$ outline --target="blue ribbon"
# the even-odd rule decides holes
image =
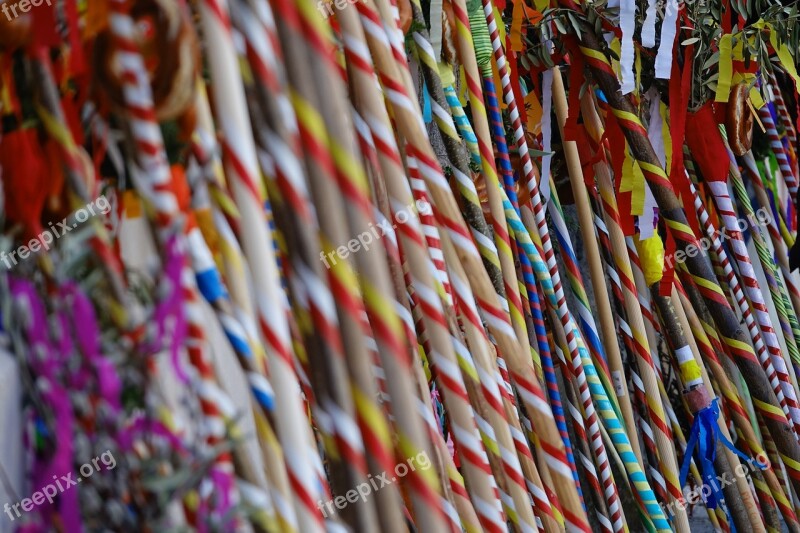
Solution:
[[[432,121],[432,111],[431,106],[430,95],[426,84],[423,80],[423,119],[426,124],[430,124]]]
[[[718,481],[714,465],[716,454],[716,442],[718,438],[723,445],[749,464],[755,463],[762,471],[766,466],[754,460],[736,448],[721,431],[717,421],[719,414],[718,398],[715,398],[709,406],[696,412],[680,473],[679,481],[681,488],[685,485],[695,446],[699,446],[699,455],[703,485],[710,487],[712,492],[706,500],[706,504],[709,509],[715,509],[724,499],[722,488]],[[735,527],[726,508],[731,531],[735,533]]]

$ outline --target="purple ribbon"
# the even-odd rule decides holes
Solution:
[[[29,311],[26,332],[33,353],[28,359],[33,370],[46,385],[40,389],[42,398],[52,411],[55,434],[53,439],[54,449],[51,458],[36,461],[33,470],[33,486],[37,491],[53,481],[53,476],[58,477],[72,472],[73,444],[72,436],[73,422],[73,413],[68,393],[60,384],[55,375],[60,362],[48,336],[48,326],[45,308],[33,284],[24,280],[9,279],[11,293],[15,300],[27,302]],[[57,511],[67,531],[79,533],[83,532],[77,490],[66,490],[59,495]],[[46,502],[36,508],[46,523],[53,523],[52,516],[56,512],[55,505]]]

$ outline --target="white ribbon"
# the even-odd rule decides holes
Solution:
[[[657,6],[658,0],[649,0],[646,12],[646,17],[642,27],[641,36],[642,45],[647,48],[651,48],[655,46],[656,42],[655,35],[655,28],[657,17]]]
[[[635,28],[635,19],[636,5],[635,0],[621,0],[620,9],[620,20],[622,32],[621,51],[620,63],[621,65],[621,79],[622,77],[621,90],[622,94],[630,94],[635,88],[635,77],[633,68],[634,64],[635,54],[633,39]]]
[[[673,47],[676,36],[676,24],[679,7],[676,0],[667,0],[665,16],[662,26],[661,33],[661,38],[655,62],[655,72],[656,78],[663,79],[669,79],[671,71],[673,59]]]
[[[551,150],[552,126],[551,122],[552,104],[552,87],[553,75],[552,70],[548,70],[543,73],[542,81],[543,97],[542,107],[543,111],[541,124],[542,138],[542,149],[547,154],[542,157],[541,176],[539,187],[542,200],[545,205],[549,202],[550,194],[550,177],[551,155],[548,154]]]

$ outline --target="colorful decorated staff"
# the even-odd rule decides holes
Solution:
[[[745,442],[746,447],[742,446],[752,457],[765,457],[765,453],[761,444],[752,427],[751,422],[742,404],[737,390],[731,383],[718,357],[717,353],[724,352],[712,324],[707,309],[695,287],[690,283],[685,286],[677,282],[676,287],[691,324],[691,329],[705,364],[710,370],[719,390],[725,398],[737,431]],[[765,508],[777,504],[789,528],[794,532],[798,527],[796,516],[773,471],[773,465],[768,464],[764,470],[755,472],[758,476],[762,476],[766,483],[754,483],[760,501]],[[678,267],[682,278],[686,277],[684,268]]]
[[[426,79],[426,86],[431,95],[435,118],[443,137],[458,187],[462,196],[466,219],[470,223],[491,278],[495,280],[495,290],[500,298],[505,299],[507,290],[509,295],[509,306],[518,338],[525,339],[527,335],[512,258],[506,258],[510,271],[506,268],[496,275],[491,274],[498,265],[497,250],[492,245],[490,232],[484,219],[477,191],[469,176],[468,156],[459,138],[448,110],[432,49],[423,33],[417,30],[413,35],[422,64],[421,68]],[[516,445],[528,479],[523,481],[522,472],[517,475],[508,475],[508,489],[515,498],[519,518],[515,517],[512,521],[533,517],[527,508],[522,511],[521,507],[529,508],[527,492],[524,481],[528,482],[535,500],[540,499],[545,489],[531,478],[538,476],[527,444],[523,438],[517,440]],[[488,343],[478,313],[466,313],[465,326],[470,323],[474,328],[473,340],[469,344],[474,352],[480,353],[478,344]],[[502,229],[504,236],[497,236],[499,226],[505,226],[505,215],[494,224],[496,242],[506,255],[511,253],[506,232]],[[500,449],[505,470],[510,472],[521,467],[514,464],[515,455],[508,450]],[[462,278],[460,285],[454,284],[458,305],[464,307],[471,300],[458,292],[467,288],[466,279]],[[479,366],[482,360],[486,370],[491,370],[491,361],[494,357],[481,358],[476,355]],[[551,506],[545,497],[536,507],[545,511]],[[503,437],[504,428],[494,426],[498,437]],[[553,520],[552,514],[545,513],[543,521]],[[501,412],[498,420],[504,420],[505,427],[509,422]],[[511,411],[508,415],[512,421],[518,417]],[[490,400],[490,405],[497,409],[500,405]],[[513,484],[518,484],[521,490],[515,492]],[[506,278],[505,287],[500,282],[501,278]],[[554,527],[553,523],[547,524],[546,529]],[[507,280],[510,272],[512,281]],[[509,405],[507,410],[514,411]]]
[[[800,448],[771,388],[766,376],[759,368],[759,364],[744,334],[739,327],[737,318],[728,304],[716,280],[712,266],[705,253],[687,255],[686,266],[700,289],[725,343],[733,355],[766,422],[796,486],[800,488]],[[609,102],[611,109],[621,128],[660,208],[660,212],[673,236],[679,249],[685,253],[689,245],[698,246],[697,240],[687,223],[686,216],[663,170],[644,129],[629,99],[619,92],[619,82],[592,31],[582,31],[579,37],[581,44],[580,50]],[[566,8],[577,9],[575,5],[567,0]]]
[[[790,419],[794,422],[795,432],[800,435],[800,408],[787,365],[782,353],[778,338],[771,322],[769,312],[748,254],[743,234],[739,226],[739,220],[728,193],[727,180],[718,181],[714,176],[704,176],[713,196],[733,250],[734,258],[738,266],[743,286],[768,349],[772,363],[775,368],[786,402]],[[784,339],[790,352],[797,358],[797,350],[774,273],[774,265],[771,258],[760,252],[759,257],[770,287],[770,293],[783,328]],[[741,184],[737,163],[732,159],[730,163],[730,172],[735,190],[737,181]],[[755,246],[764,253],[764,242],[757,227],[752,233]],[[728,149],[729,159],[734,156]],[[752,216],[752,208],[746,213]],[[741,202],[742,197],[736,194]]]
[[[416,215],[433,216],[428,203],[424,201],[415,202],[405,176],[389,125],[389,120],[380,95],[374,93],[378,86],[361,78],[363,72],[372,73],[371,60],[363,55],[364,50],[357,46],[360,29],[357,25],[352,25],[348,19],[342,19],[343,34],[347,36],[348,54],[352,54],[354,89],[364,103],[365,118],[375,136],[379,159],[386,180],[385,185],[389,199],[390,211],[389,215],[396,219],[402,215],[406,221],[396,234],[405,257],[409,262],[411,278],[415,288],[416,299],[423,298],[422,305],[415,305],[415,310],[425,312],[424,323],[430,323],[430,306],[425,302],[436,302],[438,292],[436,288],[437,280],[433,277],[436,269],[425,245],[426,239]],[[452,473],[453,467],[447,467],[453,490],[457,495],[457,504],[465,529],[471,530],[479,526],[469,518],[475,513],[468,499],[460,504],[458,502],[467,496],[458,472]],[[436,515],[426,519],[426,514],[436,509],[435,504],[422,501],[415,505],[420,525],[427,523],[423,520],[441,519]],[[430,491],[419,491],[420,497],[430,497]],[[393,397],[402,393],[398,392],[391,393]],[[417,365],[412,358],[408,363]],[[469,512],[462,512],[466,505]],[[424,208],[417,211],[416,205]],[[424,505],[430,506],[426,512]],[[420,489],[412,485],[415,491]],[[413,212],[408,212],[410,205]]]
[[[304,306],[301,330],[309,346],[309,373],[318,384],[320,378],[315,370],[326,366],[321,357],[334,361],[344,361],[347,354],[347,363],[360,429],[365,441],[372,444],[367,453],[368,467],[374,475],[391,469],[395,463],[389,429],[379,402],[378,389],[368,347],[374,344],[363,310],[353,274],[347,272],[348,265],[336,263],[332,266],[324,262],[344,283],[331,285],[351,293],[347,299],[334,299],[327,286],[328,275],[323,268],[317,239],[319,227],[311,208],[310,193],[305,183],[296,122],[286,90],[286,75],[279,63],[281,52],[269,45],[278,42],[274,19],[268,6],[261,6],[256,12],[242,2],[234,5],[234,23],[243,29],[255,78],[260,83],[256,85],[261,106],[254,102],[250,105],[257,138],[274,160],[271,194],[275,196],[272,205],[281,228],[286,235],[292,267],[289,277],[296,276],[291,286],[295,291],[295,301]],[[391,531],[401,519],[402,504],[394,486],[385,494],[378,494],[374,500],[384,517],[395,523],[382,526]],[[341,321],[329,310],[335,306],[334,301],[349,304],[340,315],[346,317]],[[259,17],[269,37],[260,33]],[[324,419],[327,415],[322,405],[318,418]],[[316,390],[323,394],[326,386],[317,386]],[[321,425],[324,431],[330,431],[324,421]],[[345,343],[340,336],[339,330],[346,335]],[[267,117],[259,116],[258,110],[263,110]],[[348,445],[341,445],[345,452],[349,452]]]
[[[800,370],[800,350],[797,345],[800,340],[800,328],[796,314],[787,294],[786,288],[775,263],[774,252],[764,238],[761,229],[761,225],[752,207],[749,194],[746,190],[739,169],[732,152],[727,150],[732,163],[731,172],[731,180],[741,210],[753,229],[752,234],[752,239],[764,271],[781,325],[785,342],[791,361],[787,363],[789,376],[795,390],[798,383],[798,370]]]
[[[544,523],[546,529],[551,529],[556,526],[553,522],[555,513],[557,520],[559,513],[557,501],[553,501],[552,512],[549,500],[557,500],[555,494],[546,495],[548,486],[542,486],[529,447],[521,428],[514,400],[512,395],[506,393],[503,397],[506,414],[511,425],[515,448],[518,450],[522,467],[526,477],[525,482],[534,501],[534,507]],[[476,309],[469,310],[471,300],[462,295],[456,299],[460,306],[467,306],[460,311],[465,315],[466,322],[473,325],[473,339],[471,346],[480,342],[484,344],[488,343],[485,332]],[[473,183],[467,182],[460,187],[465,198],[473,198],[477,204],[478,196]],[[476,356],[476,361],[484,366],[485,371],[497,372],[497,367],[491,362],[496,359],[494,355],[485,358],[485,362],[481,364],[481,358]],[[510,298],[513,306],[521,307],[521,299],[515,295]],[[459,103],[455,102],[450,107],[458,109],[457,114],[463,114]],[[466,278],[462,277],[459,287],[466,287]],[[545,470],[541,476],[546,479],[549,477],[549,473]],[[481,354],[480,350],[474,349],[476,353]],[[468,135],[473,133],[470,127]],[[505,215],[503,215],[503,224],[505,224]],[[452,122],[448,126],[453,129]],[[469,128],[467,124],[462,129]]]
[[[735,531],[736,526],[745,526],[754,531],[764,531],[763,520],[756,507],[751,489],[744,476],[734,475],[733,465],[740,465],[739,458],[749,462],[754,461],[732,445],[728,428],[724,415],[720,412],[714,421],[718,434],[712,439],[717,449],[711,456],[715,468],[723,471],[722,478],[732,478],[733,482],[722,488],[725,499],[725,507],[724,514],[719,512],[720,522],[728,525],[731,531]],[[685,332],[692,331],[690,321],[674,283],[670,299],[659,294],[658,298],[664,298],[670,306],[674,314],[665,328],[678,327]],[[702,432],[695,436],[695,427],[705,422],[697,418],[709,413],[695,412],[692,405],[692,390],[684,385],[684,400],[693,413],[694,421],[689,439],[689,444],[695,437],[698,444],[702,479],[707,479],[707,458],[703,455]],[[685,338],[703,383],[698,389],[704,388],[710,396],[715,394],[693,336],[689,335]],[[680,364],[676,357],[672,364],[679,367],[680,383],[690,371],[690,365]],[[719,494],[718,490],[707,502],[707,506],[714,508],[714,498],[719,505]],[[681,474],[683,481],[688,473],[686,456],[684,456],[684,463]],[[691,309],[689,313],[695,325],[699,322]],[[657,302],[660,317],[664,318],[661,302]],[[718,398],[712,401],[711,408],[718,407]],[[692,454],[694,450],[687,444],[687,453]]]
[[[494,441],[494,446],[488,446],[492,453],[501,452],[500,459],[505,466],[495,470],[496,479],[501,480],[505,477],[505,472],[516,473],[509,476],[511,494],[515,496],[516,508],[510,507],[510,518],[515,522],[520,519],[529,521],[528,527],[534,527],[533,517],[524,484],[520,485],[516,492],[512,484],[522,482],[522,473],[514,452],[511,435],[508,431],[508,421],[502,411],[499,391],[494,377],[498,370],[490,365],[493,359],[486,350],[488,342],[477,313],[474,309],[469,313],[465,313],[464,325],[469,344],[472,349],[476,363],[482,368],[478,373],[465,348],[457,338],[453,337],[454,346],[460,346],[458,362],[467,377],[467,389],[476,406],[478,413],[489,418],[485,423],[479,425],[482,432],[486,432],[490,422],[494,429],[492,433],[484,433],[484,441]],[[453,288],[460,306],[468,306],[473,297],[469,292],[464,278],[456,279],[457,272],[453,271]],[[452,132],[453,125],[445,109],[438,107],[437,117],[444,132]],[[487,395],[488,409],[481,406],[483,393]],[[451,269],[457,268],[457,260],[453,256]],[[436,89],[431,78],[429,86],[435,93]],[[434,356],[433,361],[435,365],[439,364],[438,357]],[[482,222],[482,214],[479,206],[477,212]],[[442,98],[435,101],[435,105],[440,106]],[[474,187],[471,192],[472,197],[476,198]],[[480,384],[474,381],[480,375]],[[536,470],[526,472],[532,475]],[[349,42],[354,42],[352,34]],[[497,441],[492,434],[496,434]],[[442,97],[441,93],[435,96]]]
[[[225,167],[235,201],[241,215],[241,236],[243,247],[253,278],[254,302],[262,339],[268,348],[270,378],[274,389],[278,415],[275,419],[276,429],[285,454],[288,472],[293,482],[292,504],[296,514],[295,522],[299,531],[318,531],[322,529],[322,517],[315,504],[320,495],[315,488],[315,477],[308,454],[313,453],[307,430],[304,426],[306,419],[294,371],[286,304],[283,296],[269,229],[264,218],[261,195],[256,187],[260,175],[237,64],[237,57],[233,45],[226,4],[211,0],[200,3],[201,22],[206,41],[214,44],[208,47],[210,70],[215,89],[213,93],[216,114],[225,144]]]
[[[681,380],[684,386],[684,393],[690,408],[695,415],[695,420],[680,475],[679,487],[684,485],[694,446],[699,443],[703,480],[705,484],[716,479],[715,467],[721,469],[724,476],[730,476],[732,471],[721,444],[733,447],[720,431],[717,420],[719,414],[714,411],[708,384],[704,382],[702,369],[698,364],[684,333],[672,302],[666,297],[660,295],[659,286],[663,268],[660,262],[664,259],[659,236],[654,236],[641,243],[639,256],[642,261],[642,269],[647,277],[646,282],[651,288],[652,295],[657,305],[661,321],[681,375]],[[728,486],[724,488],[725,501],[736,525],[749,531],[751,525],[737,488]],[[722,494],[718,487],[715,491],[708,507],[715,508]],[[721,440],[702,432],[711,431],[711,435],[722,435]]]
[[[603,386],[586,349],[583,344],[580,333],[566,307],[563,294],[561,300],[557,298],[549,274],[549,270],[542,260],[537,247],[533,245],[530,235],[503,191],[503,198],[507,221],[527,254],[535,270],[536,276],[543,288],[553,310],[561,308],[565,310],[565,330],[570,332],[569,343],[565,338],[562,342],[568,349],[576,352],[577,356],[571,360],[572,370],[581,388],[581,395],[584,400],[584,407],[590,410],[589,417],[594,411],[593,399],[597,403],[601,415],[608,426],[610,436],[623,459],[625,467],[640,498],[642,504],[653,517],[650,528],[655,521],[659,530],[667,525],[638,462],[632,453],[627,435],[621,425],[613,405],[609,401]]]
[[[690,183],[690,189],[693,195],[694,206],[706,237],[711,240],[712,247],[719,260],[725,277],[743,316],[758,357],[771,384],[778,400],[784,411],[788,416],[788,407],[786,407],[782,388],[757,326],[738,279],[734,272],[719,238],[719,233],[713,225],[694,185]]]
[[[450,234],[478,302],[485,312],[490,330],[510,368],[515,385],[539,432],[543,450],[551,467],[555,485],[563,508],[571,511],[566,519],[577,527],[587,529],[586,519],[574,485],[560,438],[549,407],[545,407],[544,395],[529,359],[525,355],[515,337],[507,315],[502,311],[489,279],[482,267],[479,254],[467,231],[454,200],[426,138],[417,116],[409,113],[403,103],[408,100],[409,85],[402,84],[405,77],[400,74],[396,60],[391,54],[391,48],[387,48],[388,40],[373,32],[374,26],[366,26],[369,45],[385,86],[391,84],[391,88],[400,88],[404,90],[390,95],[399,129],[414,147],[414,152],[434,201],[441,214],[441,222]],[[357,4],[363,20],[375,21],[376,12],[371,1],[367,0],[366,5],[362,2]],[[386,2],[380,1],[382,19],[393,31],[394,19]],[[413,9],[420,9],[419,4],[412,4]]]
[[[581,335],[571,316],[567,311],[565,329],[570,332],[570,340],[562,342],[571,351],[575,351],[578,356],[572,359],[572,370],[580,387],[580,392],[585,408],[590,410],[589,417],[594,410],[593,400],[597,403],[597,407],[607,427],[609,435],[624,463],[624,467],[637,494],[644,511],[652,521],[648,529],[655,530],[670,529],[637,460],[633,454],[626,434],[597,374],[593,363],[583,343]],[[516,235],[522,237],[524,246],[534,269],[537,278],[553,310],[560,308],[559,302],[549,275],[549,270],[543,261],[537,249],[532,243],[528,234],[506,197],[504,201],[508,220]]]
[[[511,321],[520,342],[528,337],[520,307],[519,294],[509,236],[499,192],[500,185],[497,175],[488,122],[482,91],[480,67],[491,70],[491,66],[485,62],[479,66],[476,56],[476,44],[473,40],[473,35],[486,34],[486,28],[480,15],[480,6],[473,3],[473,12],[469,12],[465,0],[453,0],[451,4],[455,20],[458,56],[463,66],[473,125],[481,158],[481,174],[483,178],[491,216],[491,222],[505,284],[505,294],[498,293],[501,297],[507,297]],[[412,10],[418,23],[423,20],[421,12],[413,11],[413,5]],[[432,67],[436,68],[437,59],[431,54],[427,60],[433,59]]]
[[[502,521],[499,511],[497,516],[491,517],[487,512],[494,499],[492,488],[495,482],[488,468],[486,453],[483,448],[474,418],[473,410],[468,401],[468,392],[459,368],[459,357],[454,348],[461,344],[456,337],[451,337],[440,301],[438,300],[436,314],[440,316],[435,320],[429,320],[426,326],[433,351],[428,355],[437,371],[444,395],[444,403],[450,414],[450,421],[454,428],[454,439],[462,454],[462,464],[469,465],[466,471],[467,484],[476,509],[485,527],[497,527]],[[340,19],[343,29],[353,41],[353,46],[364,41],[360,29],[355,19],[356,13],[341,12]],[[427,299],[439,298],[436,292],[421,296]],[[428,301],[426,306],[429,317],[432,310],[430,306],[433,302]],[[422,163],[422,158],[415,151],[414,155],[418,163]],[[526,501],[527,511],[532,520],[532,514],[529,506]],[[365,46],[360,52],[367,51]],[[513,511],[513,507],[509,507],[508,511]],[[470,488],[470,480],[474,481]],[[454,293],[458,290],[453,286]],[[379,70],[381,65],[378,60]]]
[[[789,265],[787,243],[781,238],[780,227],[783,222],[782,215],[778,212],[778,221],[774,218],[770,200],[765,188],[752,153],[748,152],[741,159],[747,171],[760,206],[756,213],[759,224],[766,225],[769,234],[775,251],[774,256],[780,266],[783,277],[791,302],[791,306],[787,306],[787,311],[793,309],[795,318],[800,308],[800,289],[796,284]],[[800,344],[800,339],[795,339]],[[797,374],[797,367],[794,372]]]
[[[593,321],[589,322],[584,310],[588,309],[588,298],[584,288],[577,261],[563,216],[559,199],[556,191],[551,189],[551,198],[548,206],[552,222],[553,230],[562,252],[562,258],[567,270],[573,295],[581,307],[580,311],[582,331],[585,336],[599,341]],[[612,531],[623,531],[627,530],[617,487],[612,474],[605,447],[598,446],[598,442],[602,444],[602,437],[599,426],[598,421],[589,419],[587,422],[591,440],[603,483],[603,495],[607,502],[611,521],[608,525]],[[598,359],[594,357],[595,365]]]
[[[208,235],[209,229],[199,220],[204,235],[195,238],[199,231],[196,227],[189,236],[195,240],[190,250],[201,290],[216,311],[221,325],[247,377],[253,396],[261,409],[260,418],[257,422],[264,440],[262,448],[266,470],[264,477],[258,472],[241,472],[244,479],[258,486],[265,482],[273,501],[288,500],[291,496],[290,482],[284,464],[284,454],[274,432],[270,414],[275,405],[274,392],[265,374],[264,355],[258,342],[253,339],[251,332],[258,331],[247,298],[238,277],[246,277],[242,252],[225,217],[221,215],[219,201],[223,197],[232,202],[221,188],[224,179],[215,136],[211,112],[204,86],[199,81],[194,105],[197,121],[192,137],[192,153],[203,169],[204,177],[193,185],[192,207],[200,220],[202,211],[210,208],[215,235]],[[225,284],[221,279],[206,242],[198,242],[204,238],[219,245],[225,276]],[[290,529],[283,507],[275,507],[279,526]],[[214,204],[210,203],[211,195],[215,196]],[[246,498],[251,494],[247,492],[242,495]],[[207,191],[209,184],[214,192]]]
[[[536,282],[530,262],[518,240],[515,235],[515,257],[519,262],[519,274],[522,278],[526,290],[521,292],[526,309],[532,314],[529,324],[529,334],[535,333],[539,353],[533,352],[534,357],[538,359],[547,383],[550,402],[557,425],[562,436],[575,480],[579,482],[576,466],[572,457],[572,448],[568,433],[549,345],[543,319]],[[498,153],[499,167],[505,191],[515,212],[519,214],[519,206],[513,172],[508,154],[502,117],[496,97],[493,79],[484,76],[484,88],[493,136]],[[586,454],[582,460],[588,479],[602,492],[594,465],[590,454]],[[475,137],[468,122],[460,130],[468,145],[470,137]],[[463,115],[459,101],[452,102],[448,99],[455,118]],[[576,433],[585,434],[583,420],[579,418],[575,427]],[[601,511],[605,507],[604,498],[599,498],[603,503],[599,504],[598,511],[604,518],[608,516]],[[477,149],[472,153],[473,161],[480,158]],[[455,110],[460,111],[460,115]]]
[[[39,94],[37,110],[44,126],[50,137],[58,144],[62,154],[67,181],[71,191],[72,208],[87,205],[96,191],[87,190],[95,185],[94,170],[84,149],[76,144],[68,128],[56,84],[53,76],[51,62],[45,47],[36,47],[30,61]],[[126,290],[121,265],[112,250],[108,231],[98,218],[92,217],[91,222],[96,235],[90,240],[102,260],[99,262],[105,273],[114,297],[112,304],[112,318],[119,321],[120,326],[135,335],[143,321],[143,309],[135,303]]]
[[[593,232],[590,231],[594,224],[602,224],[608,230],[602,217],[592,216],[582,207],[589,203],[586,193],[586,186],[575,178],[570,178],[575,199],[584,240],[591,269],[594,293],[601,296],[595,299],[604,335],[606,350],[613,377],[622,383],[626,382],[618,344],[612,341],[615,337],[613,317],[609,303],[605,286],[605,279],[600,262],[598,249],[592,245],[595,241]],[[585,126],[587,131],[597,143],[602,137],[603,128],[595,109],[591,94],[587,92],[581,100],[581,109],[586,121]],[[635,427],[629,399],[626,395],[619,395],[618,400],[622,413],[628,427]],[[610,173],[610,167],[604,159],[595,163],[594,168],[597,175]],[[641,462],[638,439],[631,439],[634,451]],[[617,275],[611,279],[621,285],[621,278]],[[609,261],[608,266],[616,273],[613,263]],[[592,189],[592,194],[596,195],[596,189]],[[600,150],[606,150],[601,146]]]
[[[656,430],[655,437],[661,463],[660,470],[665,479],[671,502],[682,497],[682,490],[675,477],[677,466],[675,459],[675,452],[663,407],[661,403],[655,370],[638,299],[638,295],[634,282],[624,238],[618,218],[614,216],[617,212],[610,176],[601,169],[596,175],[602,200],[617,270],[622,287],[627,317],[630,323],[639,370],[648,398],[648,414]],[[573,189],[583,187],[583,176],[577,152],[577,148],[573,141],[566,141],[565,146]],[[567,117],[566,100],[560,73],[555,71],[553,84],[554,100],[562,132]],[[688,521],[683,510],[677,510],[676,515],[676,528],[688,530]],[[582,222],[588,225],[590,221],[589,204],[585,201],[578,206],[584,212]],[[597,241],[593,240],[584,241],[590,246]],[[601,130],[595,125],[596,132]]]
[[[134,36],[133,21],[128,12],[129,8],[125,0],[114,0],[111,4],[110,28],[118,64],[125,115],[129,121],[139,166],[144,173],[136,183],[142,194],[154,207],[159,240],[164,252],[164,262],[167,266],[173,260],[180,270],[179,278],[170,281],[181,284],[182,298],[176,296],[185,309],[188,326],[188,356],[198,375],[199,380],[198,389],[202,411],[210,421],[207,429],[203,432],[208,445],[213,447],[219,444],[225,436],[225,419],[235,415],[230,409],[231,402],[217,385],[208,352],[208,345],[203,332],[202,319],[197,309],[200,298],[191,270],[183,258],[181,248],[184,244],[178,199],[173,191],[172,176],[168,165],[160,130],[156,121],[151,90],[146,70]],[[211,475],[219,492],[218,511],[224,515],[238,503],[238,494],[233,482],[233,465],[228,451],[217,455]],[[228,527],[237,527],[237,519],[228,522]]]
[[[789,142],[793,152],[796,152],[798,148],[797,143],[796,129],[793,123],[783,98],[781,88],[777,81],[774,71],[768,72],[768,78],[770,90],[773,96],[780,120],[784,128],[784,132]]]
[[[234,11],[236,24],[242,27],[250,45],[250,61],[260,83],[257,87],[262,106],[251,105],[258,137],[274,160],[277,191],[273,189],[276,199],[272,204],[281,227],[288,238],[293,274],[297,276],[291,287],[306,287],[295,293],[298,301],[311,308],[307,318],[301,321],[304,336],[308,339],[312,378],[319,384],[319,376],[316,370],[346,359],[357,418],[365,442],[370,444],[366,450],[369,469],[373,475],[392,470],[396,462],[389,427],[378,399],[378,391],[368,346],[374,343],[354,274],[345,258],[319,252],[317,237],[319,228],[314,211],[309,209],[311,193],[305,184],[296,119],[291,112],[291,103],[285,94],[286,74],[278,63],[280,52],[266,47],[277,40],[276,28],[269,7],[260,8],[259,13],[271,38],[259,33],[260,27],[256,14],[245,4],[239,3]],[[375,496],[383,529],[391,531],[402,526],[402,502],[395,486]],[[322,238],[345,242],[350,233],[346,229],[335,234],[337,226],[326,224],[326,235]],[[348,298],[334,298],[328,287],[328,278],[336,293],[348,292]],[[263,124],[255,112],[259,107],[264,110],[268,126]],[[320,407],[320,419],[328,416],[323,403]],[[316,193],[323,183],[314,180],[312,188]],[[347,453],[351,444],[340,444],[340,449]],[[339,306],[339,317],[328,311]],[[413,404],[397,408],[414,409]],[[328,202],[334,197],[326,191]],[[314,387],[320,394],[324,387]],[[329,267],[330,277],[322,265]],[[319,327],[308,327],[315,321]]]
[[[791,163],[778,133],[772,114],[768,105],[765,105],[758,109],[758,114],[762,124],[766,130],[766,134],[772,151],[776,158],[780,172],[784,180],[790,195],[791,202],[794,202],[797,195],[798,187],[798,183]]]
[[[572,447],[564,416],[560,392],[544,324],[536,282],[531,264],[518,239],[515,235],[515,256],[519,262],[519,273],[524,281],[523,302],[527,312],[531,313],[529,328],[530,333],[536,332],[536,341],[539,351],[535,356],[547,382],[548,393],[555,420],[562,437],[579,494],[583,497],[578,472],[573,458]],[[505,191],[515,212],[519,215],[519,208],[512,167],[508,155],[503,123],[496,97],[493,79],[484,76],[484,93],[487,98],[487,107],[500,162],[500,173],[503,178]],[[595,513],[602,526],[611,529],[611,524],[606,507],[605,498],[589,447],[582,416],[571,416],[581,459],[581,465],[589,482],[596,490],[591,492],[596,505]],[[474,134],[467,123],[461,130],[470,147],[469,138]],[[573,375],[568,365],[561,359],[566,377]],[[450,104],[452,109],[462,109],[457,100]],[[473,159],[480,158],[476,151],[473,155]],[[570,404],[570,409],[577,412],[577,408]]]

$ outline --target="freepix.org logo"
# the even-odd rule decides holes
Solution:
[[[91,477],[95,471],[101,472],[101,463],[107,471],[115,468],[117,463],[111,451],[105,451],[90,462],[81,465],[78,471],[80,475],[76,479],[73,471],[60,476],[53,475],[53,481],[32,494],[30,498],[24,498],[20,501],[15,503],[5,503],[4,512],[12,522],[21,517],[23,512],[31,512],[35,506],[41,505],[47,500],[51,505],[57,495],[64,492],[77,485],[87,478]]]
[[[22,13],[26,13],[30,11],[32,7],[39,7],[45,3],[49,6],[51,6],[51,0],[20,0],[17,2],[13,2],[1,0],[2,4],[2,11],[9,21],[17,18]]]

